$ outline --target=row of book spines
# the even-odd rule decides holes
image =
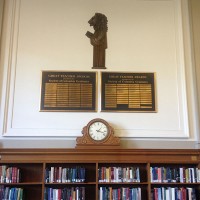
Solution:
[[[60,189],[51,188],[47,188],[46,186],[45,191],[44,200],[53,200],[51,199],[56,200],[85,200],[85,187],[76,187]]]
[[[3,200],[23,200],[23,189],[21,188],[13,188],[1,186],[0,189],[0,199]]]
[[[51,169],[46,169],[46,175],[45,180],[46,178],[46,183],[58,183],[75,182],[85,182],[85,172],[86,172],[85,168],[80,167],[72,168],[54,167],[49,168]]]
[[[0,182],[3,183],[19,183],[20,181],[20,169],[16,167],[9,167],[5,165],[1,165],[0,168]]]
[[[98,169],[98,178],[99,182],[140,182],[140,171],[138,167],[102,167]]]
[[[163,183],[168,182],[172,182],[189,183],[196,183],[200,182],[200,169],[196,168],[187,168],[183,167],[179,168],[159,167],[151,167],[150,170],[151,178],[151,182],[163,182]]]
[[[160,188],[154,188],[152,191],[152,200],[178,200],[176,199],[183,200],[196,200],[195,188],[187,188],[183,187],[179,188],[167,187],[169,188],[162,187]]]
[[[131,200],[141,200],[141,188],[117,188],[117,189],[110,187],[100,187],[99,190],[99,200]]]

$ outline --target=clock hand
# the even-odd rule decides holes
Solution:
[[[101,124],[101,127],[97,130],[95,131],[99,132],[101,130],[102,126]]]
[[[98,131],[98,132],[102,133],[106,133],[103,131]]]
[[[102,125],[100,128],[95,131],[98,132],[102,132],[100,130],[102,129]]]

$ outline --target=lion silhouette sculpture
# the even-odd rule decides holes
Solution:
[[[108,21],[106,16],[103,14],[99,13],[95,13],[95,14],[88,22],[94,29],[94,33],[87,31],[86,35],[90,40],[90,42],[93,47],[93,67],[91,68],[98,69],[106,69],[105,64],[105,51],[107,48],[107,33],[108,29],[107,24]]]

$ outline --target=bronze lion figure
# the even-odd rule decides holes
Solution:
[[[93,68],[98,69],[105,69],[105,50],[107,47],[107,33],[108,29],[107,24],[108,21],[106,16],[103,14],[99,13],[95,13],[95,14],[88,22],[94,29],[94,33],[92,33],[88,31],[86,34],[87,37],[91,39],[90,40],[91,45],[93,45]]]

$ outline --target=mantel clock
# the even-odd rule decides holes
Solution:
[[[76,142],[77,142],[76,147],[79,148],[89,147],[96,148],[103,148],[107,147],[108,148],[119,147],[120,145],[120,140],[119,138],[114,136],[114,130],[107,121],[104,120],[100,118],[96,118],[92,120],[87,124],[87,125],[83,127],[82,132],[83,136],[81,137],[77,137]]]

